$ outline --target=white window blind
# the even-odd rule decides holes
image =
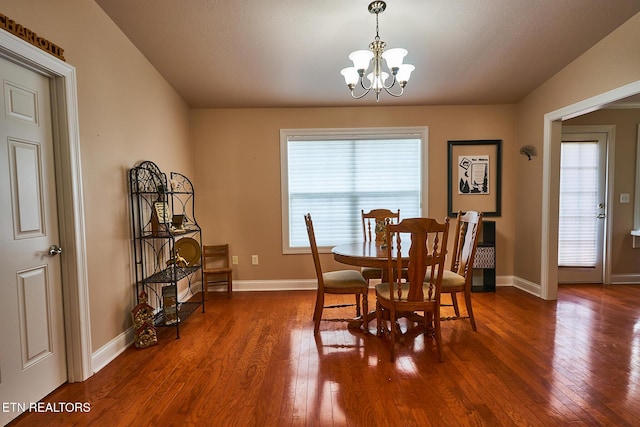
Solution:
[[[598,142],[574,142],[562,143],[561,150],[560,197],[558,264],[561,267],[592,267],[596,265],[597,243],[596,235],[598,208],[598,179],[599,151]]]
[[[368,131],[363,135],[357,135],[357,131],[351,130],[349,136],[341,135],[338,129],[335,134],[330,133],[309,136],[289,135],[283,139],[283,236],[284,252],[296,252],[309,246],[303,215],[310,212],[313,220],[317,244],[321,247],[329,247],[337,244],[363,240],[360,210],[383,208],[401,211],[401,218],[420,216],[424,181],[423,176],[423,137],[414,133],[396,133],[390,137],[387,132],[373,133]]]

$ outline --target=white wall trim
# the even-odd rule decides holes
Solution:
[[[513,286],[518,289],[522,290],[531,294],[538,297],[541,297],[541,285],[529,281],[519,277],[513,276]]]
[[[102,347],[92,355],[92,359],[93,375],[106,366],[129,347],[134,341],[134,328],[133,326],[128,329],[117,336]]]
[[[60,242],[65,251],[61,261],[63,284],[64,316],[67,363],[67,381],[72,382],[83,381],[92,375],[91,360],[91,332],[89,311],[88,278],[86,255],[84,208],[81,165],[75,68],[5,31],[0,31],[0,56],[19,65],[44,75],[51,80],[54,145],[58,199]]]
[[[618,274],[612,275],[611,282],[613,284],[629,284],[640,285],[640,273],[633,273],[629,274]]]

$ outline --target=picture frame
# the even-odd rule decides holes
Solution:
[[[501,152],[502,140],[449,140],[448,148],[448,217],[455,217],[458,211],[464,212],[471,210],[482,212],[485,217],[496,217],[501,216],[501,174],[502,164]]]

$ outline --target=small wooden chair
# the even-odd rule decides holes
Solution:
[[[361,212],[363,233],[365,242],[369,242],[374,240],[382,245],[386,236],[385,234],[386,220],[390,219],[392,223],[398,223],[400,216],[400,212],[399,208],[395,214],[393,211],[386,209],[374,209],[366,213],[362,209]],[[362,267],[361,272],[368,285],[370,280],[375,279],[381,279],[383,275],[382,269],[367,267]]]
[[[397,318],[415,312],[423,312],[424,328],[425,337],[431,333],[432,324],[439,360],[443,361],[442,343],[440,323],[440,296],[449,226],[448,217],[442,224],[431,218],[409,218],[397,224],[387,224],[387,240],[390,245],[388,252],[388,274],[391,282],[376,284],[376,315],[379,335],[387,337],[390,342],[391,362],[395,361],[395,339],[401,333]],[[405,243],[410,245],[408,267],[406,272],[408,279],[404,278],[402,263],[402,247]],[[400,237],[410,233],[410,242],[404,242]],[[388,320],[390,327],[385,326]]]
[[[368,311],[368,288],[367,283],[359,272],[354,270],[342,270],[327,272],[323,273],[318,252],[312,220],[310,214],[306,214],[304,217],[316,272],[317,280],[317,290],[316,301],[313,318],[314,322],[314,335],[317,335],[319,329],[320,321],[347,322],[362,320],[361,317],[362,313],[360,309],[360,296],[362,296],[362,307],[364,314],[363,318],[365,318]],[[356,317],[352,319],[344,318],[322,318],[323,309],[329,309],[354,306],[356,307]],[[324,299],[326,294],[355,294],[355,304],[343,304],[325,305]],[[368,331],[367,325],[366,321],[363,321],[364,330]]]
[[[230,266],[229,253],[229,244],[223,244],[221,245],[207,245],[203,246],[203,253],[204,263],[203,267],[204,281],[204,285],[208,293],[209,286],[226,286],[228,299],[232,297],[232,276],[233,270]]]
[[[451,295],[452,305],[455,313],[455,317],[446,317],[442,320],[455,320],[469,318],[473,331],[477,331],[476,323],[473,313],[471,301],[471,292],[473,273],[473,268],[478,241],[482,226],[482,221],[483,213],[474,211],[467,211],[464,215],[459,211],[457,215],[457,220],[456,231],[453,249],[451,256],[451,262],[450,269],[445,269],[442,284],[442,293]],[[463,293],[467,312],[467,316],[461,316],[458,304],[457,297],[457,293]]]

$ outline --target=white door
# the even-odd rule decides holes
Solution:
[[[563,133],[561,149],[560,196],[559,233],[558,240],[558,283],[603,283],[603,274],[606,215],[606,158],[607,134],[598,132],[592,133]]]
[[[0,424],[3,425],[19,415],[25,404],[37,402],[67,380],[60,257],[65,254],[48,253],[50,246],[59,244],[49,80],[43,76],[0,58],[0,77],[2,104],[0,111],[0,356],[0,400],[3,405],[0,411]]]

